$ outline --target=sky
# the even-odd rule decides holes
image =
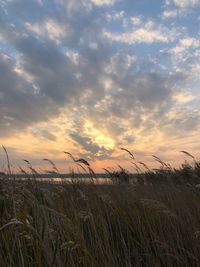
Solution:
[[[48,167],[41,159],[46,158],[53,160],[62,171],[67,171],[73,164],[62,151],[68,151],[78,158],[84,158],[90,162],[95,171],[100,172],[106,167],[115,167],[119,164],[124,167],[133,170],[127,153],[119,148],[126,148],[133,152],[137,160],[146,162],[151,167],[155,165],[151,155],[156,155],[169,163],[176,165],[185,159],[179,150],[186,150],[198,157],[200,149],[200,47],[200,0],[30,0],[0,0],[0,143],[7,148],[14,169],[24,165],[23,159],[27,159],[41,171]],[[0,168],[5,166],[5,157],[1,149],[0,156]]]

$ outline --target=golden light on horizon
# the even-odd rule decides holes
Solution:
[[[84,124],[84,129],[86,134],[92,138],[94,142],[98,144],[98,145],[103,147],[107,149],[113,149],[115,148],[115,144],[114,140],[107,135],[105,134],[101,131],[95,128],[95,126],[90,121],[86,121]]]

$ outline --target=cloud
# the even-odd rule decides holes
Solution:
[[[114,77],[115,84],[114,86],[118,85],[119,88],[123,89],[118,91],[113,91],[112,96],[113,102],[116,103],[120,102],[120,105],[122,108],[124,103],[125,105],[124,109],[130,110],[131,107],[134,111],[135,106],[139,107],[140,105],[144,109],[149,109],[156,108],[164,103],[168,103],[169,99],[173,93],[173,84],[175,80],[179,84],[183,78],[184,81],[184,76],[180,74],[177,74],[169,76],[163,76],[157,73],[149,73],[145,74],[143,73],[139,73],[134,75],[127,74],[126,76],[121,79],[117,76]]]
[[[2,129],[0,135],[11,134],[15,130],[26,127],[47,119],[58,114],[61,107],[65,105],[71,101],[73,97],[79,96],[83,91],[80,83],[73,74],[73,64],[50,42],[46,42],[45,44],[31,36],[22,37],[21,35],[14,36],[10,34],[7,39],[17,49],[16,60],[13,58],[8,56],[4,53],[1,53],[0,64],[1,73],[4,74],[0,82],[1,100],[1,116],[0,114]],[[4,116],[12,117],[13,121],[8,123]],[[28,80],[26,75],[23,75],[23,71],[32,77],[32,79]],[[19,66],[21,71],[19,73]]]
[[[78,43],[79,51],[76,51],[76,47],[71,40],[65,38],[65,32],[61,26],[58,32],[59,25],[63,25],[69,18],[53,23],[57,20],[42,19],[43,23],[37,22],[30,22],[22,23],[25,27],[9,23],[8,17],[1,16],[2,24],[1,22],[0,32],[4,42],[14,52],[10,54],[10,51],[1,51],[0,64],[0,68],[3,76],[0,82],[0,100],[1,104],[0,123],[3,126],[0,132],[0,136],[3,137],[14,134],[20,131],[25,131],[28,127],[46,120],[49,120],[58,115],[63,107],[69,106],[73,103],[78,106],[79,99],[89,90],[93,90],[94,99],[100,97],[104,90],[99,85],[98,77],[104,69],[104,61],[110,51],[99,44],[98,50],[94,52],[94,45],[88,47],[88,42]],[[75,12],[80,12],[76,9],[78,2],[68,3],[66,7]],[[79,24],[71,22],[71,26],[73,30],[80,26],[83,27],[81,20]],[[63,51],[63,46],[69,47]],[[48,134],[40,132],[43,136]],[[69,48],[73,46],[74,51]],[[101,53],[105,54],[102,57]]]
[[[51,102],[48,98],[44,100],[43,96],[41,98],[36,94],[34,94],[34,89],[32,85],[16,73],[13,66],[14,65],[12,60],[4,54],[0,53],[0,69],[3,76],[0,82],[1,93],[0,106],[0,120],[1,128],[0,135],[6,135],[10,134],[14,131],[22,129],[26,126],[41,120],[41,118],[46,119],[51,112],[52,107]]]
[[[102,159],[112,155],[114,149],[124,144],[138,146],[150,147],[152,140],[156,143],[155,134],[159,136],[166,132],[173,133],[173,129],[178,133],[178,127],[184,131],[196,131],[195,125],[198,121],[198,112],[192,108],[197,98],[193,99],[194,95],[192,84],[188,86],[187,82],[195,79],[193,71],[199,72],[199,45],[198,36],[189,32],[189,28],[185,27],[182,21],[175,21],[180,12],[180,8],[191,7],[196,3],[181,4],[176,1],[171,1],[164,11],[163,16],[174,20],[162,20],[161,8],[154,18],[147,10],[139,12],[130,8],[134,6],[134,1],[92,1],[79,0],[31,1],[20,0],[18,1],[3,1],[3,7],[0,13],[0,38],[1,42],[0,59],[0,71],[1,75],[0,84],[0,138],[4,140],[11,140],[13,136],[25,135],[30,134],[39,144],[42,139],[49,140],[52,148],[57,140],[61,149],[66,143],[76,151],[81,151],[82,155],[90,156],[94,153],[96,158]],[[192,116],[186,116],[186,111],[179,108],[192,105],[189,111]],[[48,125],[54,125],[56,130],[52,132]],[[191,87],[191,94],[186,90]]]
[[[175,47],[170,50],[170,52],[177,55],[178,54],[182,53],[186,51],[190,48],[196,48],[200,47],[200,43],[199,40],[198,40],[194,38],[184,38],[179,40],[179,44]]]
[[[120,20],[124,18],[125,14],[125,12],[123,11],[118,11],[120,12],[114,11],[110,12],[107,12],[105,15],[108,22]]]
[[[151,20],[149,20],[142,26],[137,27],[133,27],[133,29],[126,32],[119,33],[115,33],[106,31],[104,32],[104,36],[110,40],[114,42],[117,42],[126,43],[130,45],[132,44],[143,43],[151,44],[155,42],[167,43],[170,42],[174,41],[178,36],[178,32],[174,29],[169,29],[166,27],[162,25],[160,25],[156,23]]]
[[[67,28],[67,25],[62,25],[54,20],[52,19],[47,19],[46,21],[35,23],[26,22],[25,25],[27,28],[29,30],[35,33],[39,36],[44,38],[48,38],[58,43],[65,37],[70,35],[70,30],[71,32],[69,25]]]
[[[130,18],[132,24],[135,25],[140,25],[142,22],[142,20],[140,16],[135,16]]]
[[[36,138],[40,138],[42,137],[50,141],[57,141],[57,140],[56,136],[52,133],[51,134],[50,130],[45,129],[41,129],[41,130],[32,131],[34,136],[36,136]]]
[[[197,130],[198,132],[199,126],[200,110],[198,109],[193,110],[187,107],[174,107],[167,115],[165,118],[165,121],[160,122],[160,126],[165,134],[169,136],[170,137],[172,136],[178,138],[190,135],[193,131],[194,134]]]
[[[103,72],[103,63],[105,59],[101,54],[104,48],[94,52],[94,46],[88,47],[88,42],[82,42],[81,40],[74,46],[75,39],[65,38],[68,33],[66,25],[70,24],[70,28],[77,33],[76,39],[81,37],[76,29],[78,28],[81,35],[81,30],[87,24],[92,25],[88,32],[93,27],[93,23],[87,20],[85,25],[82,21],[87,15],[84,13],[86,9],[84,2],[76,1],[68,1],[65,5],[66,11],[72,11],[69,15],[62,18],[53,18],[49,19],[46,15],[35,21],[23,21],[24,16],[20,17],[23,20],[16,24],[15,17],[17,8],[15,11],[12,5],[19,8],[16,3],[9,3],[6,7],[13,16],[2,16],[1,19],[0,33],[6,46],[14,52],[6,51],[1,53],[0,64],[1,72],[5,74],[0,81],[1,121],[2,129],[0,133],[1,136],[11,135],[30,126],[58,115],[63,107],[70,105],[71,102],[78,103],[80,98],[88,88],[97,88],[97,97],[102,91],[98,84],[97,74]],[[76,8],[82,6],[80,20],[79,22],[71,20],[71,15],[81,11]],[[25,4],[18,12],[29,14],[29,9]],[[80,57],[81,61],[76,61],[74,56],[72,60],[72,54]],[[7,117],[13,117],[12,121],[8,120]],[[105,58],[108,54],[105,48]],[[65,2],[61,2],[62,7]],[[61,27],[65,24],[65,28]],[[9,22],[15,22],[14,24]]]
[[[177,16],[182,17],[188,16],[191,12],[195,11],[195,8],[199,8],[198,7],[200,4],[200,0],[165,0],[165,9],[162,16],[164,18],[172,18]]]
[[[185,9],[188,8],[192,7],[192,8],[199,4],[200,4],[200,1],[198,0],[166,0],[166,4],[168,5],[172,3],[178,7],[181,8]]]
[[[176,101],[181,104],[183,104],[193,101],[195,98],[194,94],[193,96],[191,92],[178,92],[178,93],[173,96],[173,97],[175,100]]]
[[[175,45],[170,48],[167,48],[160,51],[161,54],[165,55],[170,58],[172,66],[172,69],[177,72],[183,72],[187,75],[189,76],[193,76],[193,80],[196,75],[198,71],[200,43],[198,39],[186,35],[179,39],[179,40]]]
[[[174,18],[178,15],[178,11],[176,9],[172,9],[170,10],[164,10],[163,14],[162,15],[163,18]]]
[[[82,135],[84,134],[79,134],[75,132],[74,133],[70,133],[70,137],[76,142],[76,146],[79,145],[85,150],[80,154],[85,158],[87,158],[93,160],[104,160],[110,158],[111,160],[111,155],[113,151],[114,150],[108,149],[106,149],[103,145],[99,145],[92,140],[92,138]]]
[[[117,0],[90,0],[92,3],[98,6],[109,5],[113,5],[116,1]]]

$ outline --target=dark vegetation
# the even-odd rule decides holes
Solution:
[[[88,163],[82,159],[76,160],[72,158],[75,162],[87,170],[91,176],[91,182],[84,183],[76,180],[72,183],[62,182],[58,184],[40,182],[34,179],[35,171],[28,160],[27,163],[33,175],[32,179],[19,181],[14,178],[10,179],[1,174],[0,185],[0,266],[33,266],[37,267],[54,266],[122,267],[139,266],[200,266],[200,192],[198,188],[200,183],[200,165],[192,155],[185,151],[182,152],[193,160],[191,164],[185,162],[180,169],[176,170],[154,155],[161,167],[156,170],[150,170],[144,162],[136,163],[132,154],[126,150],[129,154],[137,172],[134,176],[120,166],[118,171],[105,170],[110,176],[112,184],[104,184],[94,185],[95,174]],[[7,174],[11,175],[11,169],[6,149],[4,149],[7,160]],[[52,172],[58,173],[57,166],[52,162],[46,159],[52,166]],[[141,167],[146,170],[141,173]]]

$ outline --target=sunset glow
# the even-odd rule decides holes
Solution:
[[[7,149],[14,168],[24,165],[23,159],[28,159],[37,168],[44,171],[47,167],[41,159],[48,158],[54,161],[62,172],[67,172],[74,162],[62,152],[67,151],[76,157],[88,160],[95,171],[102,172],[102,168],[111,167],[117,168],[118,163],[133,172],[128,154],[119,149],[123,147],[133,152],[137,161],[144,161],[151,167],[157,166],[151,155],[158,155],[164,160],[174,165],[178,165],[185,159],[179,150],[187,150],[198,158],[200,146],[200,74],[200,1],[182,0],[143,1],[123,0],[22,0],[16,1],[0,0],[0,141]],[[3,151],[0,151],[0,167],[5,167],[5,157]]]

